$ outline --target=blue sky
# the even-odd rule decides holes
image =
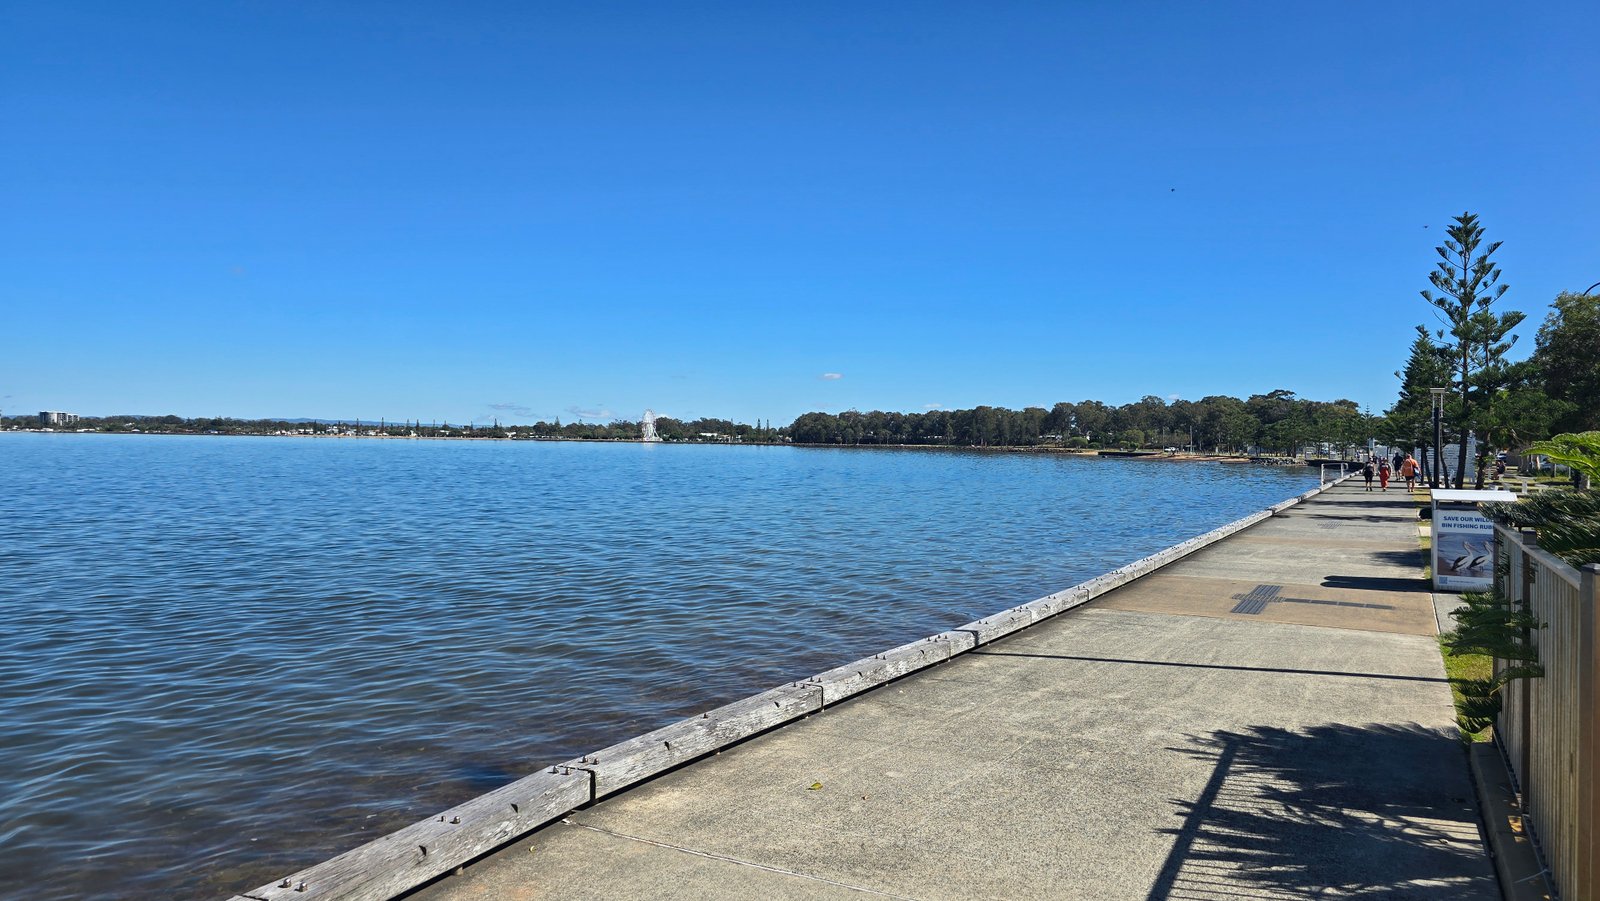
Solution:
[[[1502,247],[1508,306],[1531,311],[1525,346],[1553,295],[1600,281],[1600,72],[1592,63],[1599,4],[853,3],[86,3],[12,1],[0,13],[0,207],[0,409],[463,420],[638,416],[642,410],[784,422],[806,410],[926,408],[1289,390],[1387,407],[1414,325],[1428,316],[1418,295],[1449,217],[1475,210]]]

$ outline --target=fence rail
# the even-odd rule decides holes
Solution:
[[[1533,534],[1496,526],[1498,554],[1497,585],[1506,598],[1529,611],[1543,627],[1530,632],[1545,674],[1541,678],[1520,680],[1509,686],[1494,730],[1519,789],[1524,822],[1542,856],[1553,886],[1564,901],[1600,901],[1600,732],[1597,689],[1600,685],[1600,618],[1597,613],[1600,568],[1592,564],[1578,570],[1539,548]],[[1507,663],[1495,661],[1497,672]]]

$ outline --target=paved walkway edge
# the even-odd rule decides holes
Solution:
[[[1510,775],[1497,743],[1474,743],[1468,749],[1473,780],[1484,822],[1484,830],[1502,893],[1506,901],[1547,901],[1554,897],[1545,879],[1545,871],[1527,834],[1521,827],[1521,811]]]
[[[231,897],[232,901],[387,901],[456,869],[594,801],[866,691],[940,663],[1072,609],[1246,529],[1354,477],[1353,473],[1082,583],[958,627],[735,702],[542,771],[262,887]]]

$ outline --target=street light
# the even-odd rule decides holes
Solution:
[[[1439,488],[1440,474],[1442,459],[1442,415],[1445,395],[1449,389],[1436,387],[1429,389],[1432,396],[1432,412],[1434,431],[1434,463],[1430,476],[1430,488],[1435,489]]]

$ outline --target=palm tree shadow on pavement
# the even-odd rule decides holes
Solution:
[[[1146,900],[1268,898],[1500,899],[1498,884],[1481,842],[1478,816],[1459,743],[1453,736],[1412,724],[1377,724],[1362,726],[1324,725],[1297,731],[1253,726],[1243,732],[1219,731],[1171,751],[1212,762],[1212,774],[1200,796],[1193,800],[1173,799],[1183,823],[1169,832],[1176,841]]]
[[[1414,543],[1411,546],[1392,550],[1375,551],[1370,554],[1374,562],[1384,565],[1402,566],[1410,568],[1419,573],[1418,582],[1423,586],[1421,590],[1428,590],[1428,581],[1420,577],[1421,570],[1429,561],[1429,553]]]

